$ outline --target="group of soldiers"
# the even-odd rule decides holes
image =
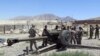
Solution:
[[[60,29],[59,36],[58,34],[56,41],[55,39],[56,43],[55,41],[57,50],[66,50],[68,44],[79,44],[80,46],[81,42],[83,33],[83,31],[82,27],[78,27],[78,29],[77,31],[75,25],[74,27],[68,26],[66,27],[65,25],[61,25],[61,26],[56,25],[54,29],[52,30],[59,30],[60,27]],[[51,36],[48,30],[48,26],[46,25],[45,24],[42,34],[42,36],[47,36],[46,40],[45,38],[44,40],[43,38],[42,47],[48,46],[47,45],[50,40],[51,42],[52,40]],[[33,25],[32,26],[29,31],[29,35],[30,33],[29,37],[35,37],[37,33],[39,36],[40,36],[36,31],[34,28],[36,27]],[[31,41],[30,44],[30,50],[33,51],[32,45],[34,44],[36,49],[38,50],[38,48],[35,41]]]
[[[61,31],[58,37],[57,48],[59,50],[66,50],[67,46],[67,45],[72,44],[76,44],[81,45],[82,35],[83,35],[83,31],[82,27],[78,27],[78,29],[77,31],[75,25],[74,27],[68,26],[67,25],[67,29],[63,24],[61,27]]]
[[[95,25],[95,29],[91,24],[90,26],[90,35],[89,39],[92,39],[94,34],[94,30],[95,32],[95,38],[94,39],[98,38],[99,40],[99,26],[97,25]]]

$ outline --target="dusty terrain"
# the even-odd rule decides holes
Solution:
[[[29,48],[29,43],[27,42],[23,42],[15,44],[10,47],[1,47],[5,45],[0,44],[0,52],[3,53],[5,54],[2,56],[17,56],[21,54],[23,54],[23,50],[26,49],[27,45]],[[85,52],[91,54],[93,54],[93,56],[100,56],[100,52],[99,54],[100,50],[90,49],[68,49],[65,51],[62,52],[69,52],[80,51]],[[87,37],[83,37],[82,41],[82,45],[95,46],[100,46],[100,40],[97,39],[87,40]],[[6,39],[9,38],[27,38],[28,34],[17,34],[9,35],[11,34],[7,34],[5,35],[0,35],[0,37],[2,37]],[[42,56],[46,54],[53,53],[51,52],[56,52],[56,50],[54,50],[44,53],[38,55],[38,56]],[[36,43],[39,45],[37,46],[41,45],[41,42]],[[33,55],[29,55],[27,56],[31,56]],[[34,47],[33,46],[33,48],[34,48]]]

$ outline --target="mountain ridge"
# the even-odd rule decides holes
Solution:
[[[12,20],[35,20],[33,19],[42,20],[56,20],[69,21],[73,21],[77,20],[72,17],[68,16],[64,17],[60,17],[56,15],[52,14],[39,14],[41,15],[31,16],[19,16],[9,19]]]
[[[100,17],[95,17],[94,18],[90,18],[87,20],[100,20]]]

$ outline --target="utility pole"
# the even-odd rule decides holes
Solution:
[[[27,20],[27,25],[29,31],[29,22],[31,21]]]
[[[4,24],[3,31],[5,35],[5,26]]]

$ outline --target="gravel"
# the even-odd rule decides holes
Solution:
[[[1,56],[17,56],[23,54],[23,50],[25,50],[27,46],[28,47],[29,47],[29,43],[27,42],[19,42],[21,43],[17,43],[13,45],[10,47],[6,46],[2,44],[0,44],[0,53],[4,53],[5,54]],[[94,56],[100,56],[100,52],[99,54],[100,50],[88,49],[71,49],[69,48],[65,51],[61,51],[64,52],[76,52],[74,51],[85,52],[91,54]],[[82,45],[95,46],[100,46],[100,40],[96,39],[89,40],[88,41],[86,37],[83,37],[82,41]],[[16,34],[18,35],[14,34],[13,35],[7,34],[9,35],[0,35],[0,37],[3,37],[4,39],[11,38],[22,38],[20,39],[24,38],[27,38],[28,34]],[[38,55],[36,56],[45,56],[43,55],[48,54],[56,52],[56,50],[51,50],[53,51],[49,51]],[[36,43],[39,45],[37,46],[41,45],[41,42]],[[29,55],[25,55],[28,56],[32,56],[30,53]],[[34,47],[33,46],[33,48],[34,48]]]

